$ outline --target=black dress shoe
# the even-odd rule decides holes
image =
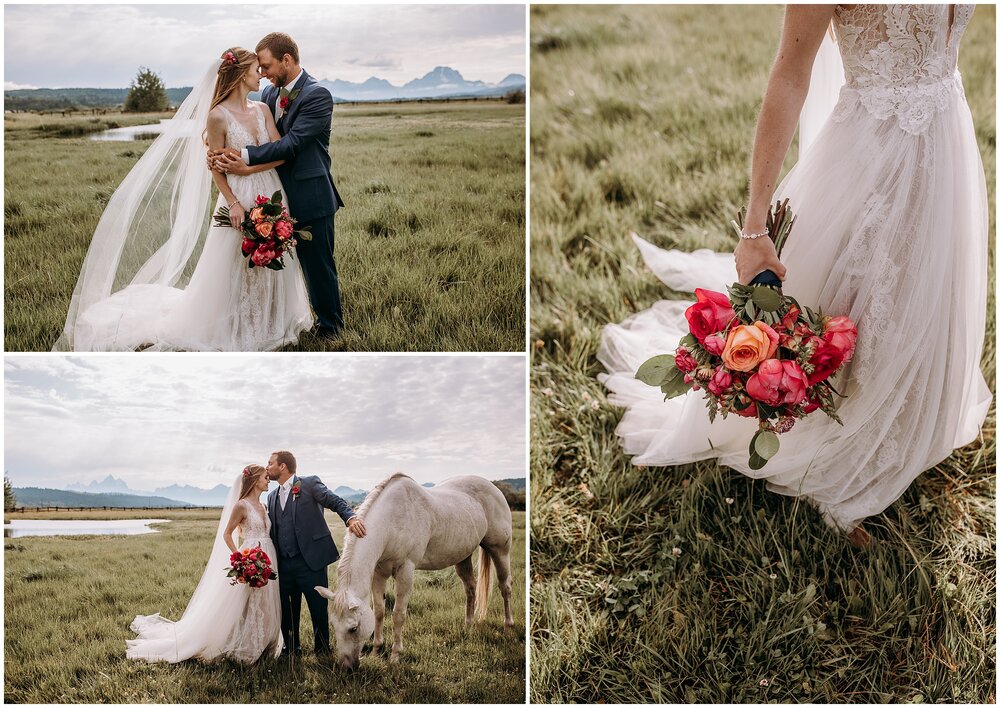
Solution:
[[[313,333],[317,338],[325,340],[330,340],[339,339],[342,330],[326,327],[318,327],[313,330]]]

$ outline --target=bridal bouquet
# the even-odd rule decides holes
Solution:
[[[690,333],[681,339],[674,355],[657,355],[642,364],[635,377],[649,385],[660,387],[667,400],[693,390],[704,390],[710,420],[732,413],[757,420],[760,427],[749,443],[749,467],[757,471],[780,449],[777,434],[789,431],[797,420],[819,409],[842,425],[833,401],[837,393],[829,380],[853,355],[858,330],[847,316],[831,317],[805,307],[773,286],[732,284],[727,294],[696,288],[697,301],[685,311]],[[791,227],[792,215],[785,201],[769,216],[768,225],[779,253]]]
[[[297,239],[311,240],[312,236],[308,227],[301,229],[295,229],[296,220],[290,216],[283,205],[281,191],[277,191],[269,198],[263,195],[257,196],[254,208],[247,213],[240,227],[243,237],[241,248],[242,254],[248,258],[248,267],[252,268],[256,266],[279,270],[284,268],[282,256],[297,244]],[[215,226],[231,227],[229,207],[219,207],[214,216]]]
[[[260,547],[259,542],[257,547],[244,549],[233,553],[230,558],[231,566],[228,570],[227,577],[233,578],[231,585],[245,583],[254,588],[264,587],[269,580],[277,578],[277,574],[272,569],[272,563],[268,556]]]

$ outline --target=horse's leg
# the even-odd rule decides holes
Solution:
[[[510,607],[510,599],[512,584],[510,569],[510,542],[508,541],[504,547],[491,546],[486,548],[493,561],[496,571],[498,583],[504,602],[505,621],[505,627],[513,627],[513,620]]]
[[[410,593],[412,589],[415,568],[412,562],[408,561],[398,566],[394,574],[395,582],[395,603],[393,613],[394,642],[391,650],[390,663],[398,663],[403,649],[403,643],[402,638],[403,626],[407,612],[407,606]]]
[[[383,631],[383,624],[385,613],[385,589],[387,578],[377,568],[373,576],[372,585],[373,607],[375,618],[375,624],[373,644],[371,654],[373,657],[379,654],[384,644]]]
[[[469,557],[460,562],[455,566],[457,573],[464,585],[467,599],[465,625],[470,625],[473,621],[477,580],[473,566],[473,557],[471,554]]]

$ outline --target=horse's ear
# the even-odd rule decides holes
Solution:
[[[321,586],[315,586],[314,588],[318,593],[324,597],[329,600],[333,599],[334,595],[328,588]]]

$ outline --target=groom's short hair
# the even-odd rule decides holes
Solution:
[[[272,453],[275,457],[276,465],[285,464],[289,471],[294,474],[296,471],[296,460],[293,454],[288,451],[277,451]]]
[[[259,41],[255,50],[258,53],[266,48],[276,60],[281,61],[285,54],[289,54],[297,65],[299,62],[299,54],[297,45],[289,35],[279,32],[273,32],[268,34]]]

